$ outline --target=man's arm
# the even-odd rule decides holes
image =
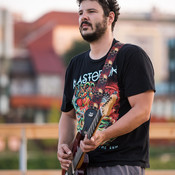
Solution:
[[[154,96],[154,92],[151,90],[140,94],[129,97],[128,98],[129,102],[131,106],[131,109],[122,117],[114,124],[103,131],[98,131],[90,140],[85,137],[85,139],[80,143],[81,148],[84,152],[88,152],[93,150],[97,148],[100,144],[112,138],[118,137],[122,135],[126,134],[132,131],[138,127],[145,122],[149,120],[150,116],[151,109],[153,101]]]
[[[150,116],[151,109],[153,101],[154,96],[154,92],[152,91],[148,91],[134,96],[128,97],[129,102],[131,106],[131,109],[122,117],[110,128],[103,134],[105,134],[105,138],[108,139],[108,135],[107,137],[108,132],[112,134],[111,138],[120,136],[128,133],[132,131],[138,127],[145,122],[149,120]],[[112,131],[113,129],[114,131],[114,132]]]
[[[72,154],[71,149],[72,144],[76,134],[76,118],[75,111],[73,108],[71,111],[67,112],[62,112],[61,118],[59,124],[59,135],[58,150],[57,154],[58,160],[60,161],[62,169],[66,169],[68,168],[70,163],[71,163]]]

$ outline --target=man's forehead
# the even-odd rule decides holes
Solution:
[[[97,1],[98,3],[98,0],[82,0],[80,4],[85,1]]]
[[[79,10],[83,9],[96,8],[94,9],[99,8],[101,7],[97,0],[86,0],[82,1],[82,2],[79,7]]]

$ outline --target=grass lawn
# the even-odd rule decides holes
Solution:
[[[175,146],[158,146],[160,147],[151,146],[150,149],[150,163],[151,169],[175,169]]]

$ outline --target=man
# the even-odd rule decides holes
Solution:
[[[150,113],[155,90],[154,83],[154,74],[152,65],[150,60],[144,51],[137,46],[129,44],[125,44],[119,51],[113,64],[104,93],[103,102],[107,101],[107,97],[117,93],[117,100],[111,112],[110,116],[106,116],[102,120],[98,129],[94,136],[88,139],[87,134],[80,144],[81,150],[89,155],[89,162],[87,170],[87,175],[143,175],[145,168],[149,167],[149,131]],[[57,155],[63,169],[67,170],[71,162],[72,158],[71,148],[77,131],[81,131],[84,124],[84,112],[88,109],[90,100],[92,100],[94,89],[99,77],[109,51],[112,46],[118,41],[113,38],[113,30],[119,14],[119,6],[116,0],[78,0],[79,6],[79,26],[80,32],[83,38],[90,43],[90,50],[77,56],[72,59],[67,69],[65,83],[62,107],[61,106],[62,113],[59,125],[59,136],[58,151]]]

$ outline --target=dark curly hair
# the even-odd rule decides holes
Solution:
[[[92,1],[96,1],[102,6],[104,13],[105,16],[108,17],[110,12],[113,11],[115,15],[114,22],[113,20],[112,27],[112,32],[114,29],[115,24],[118,19],[118,17],[120,14],[119,12],[120,8],[118,3],[117,0],[89,0]],[[84,1],[86,0],[77,0],[77,2],[79,5],[80,7],[80,4]]]

